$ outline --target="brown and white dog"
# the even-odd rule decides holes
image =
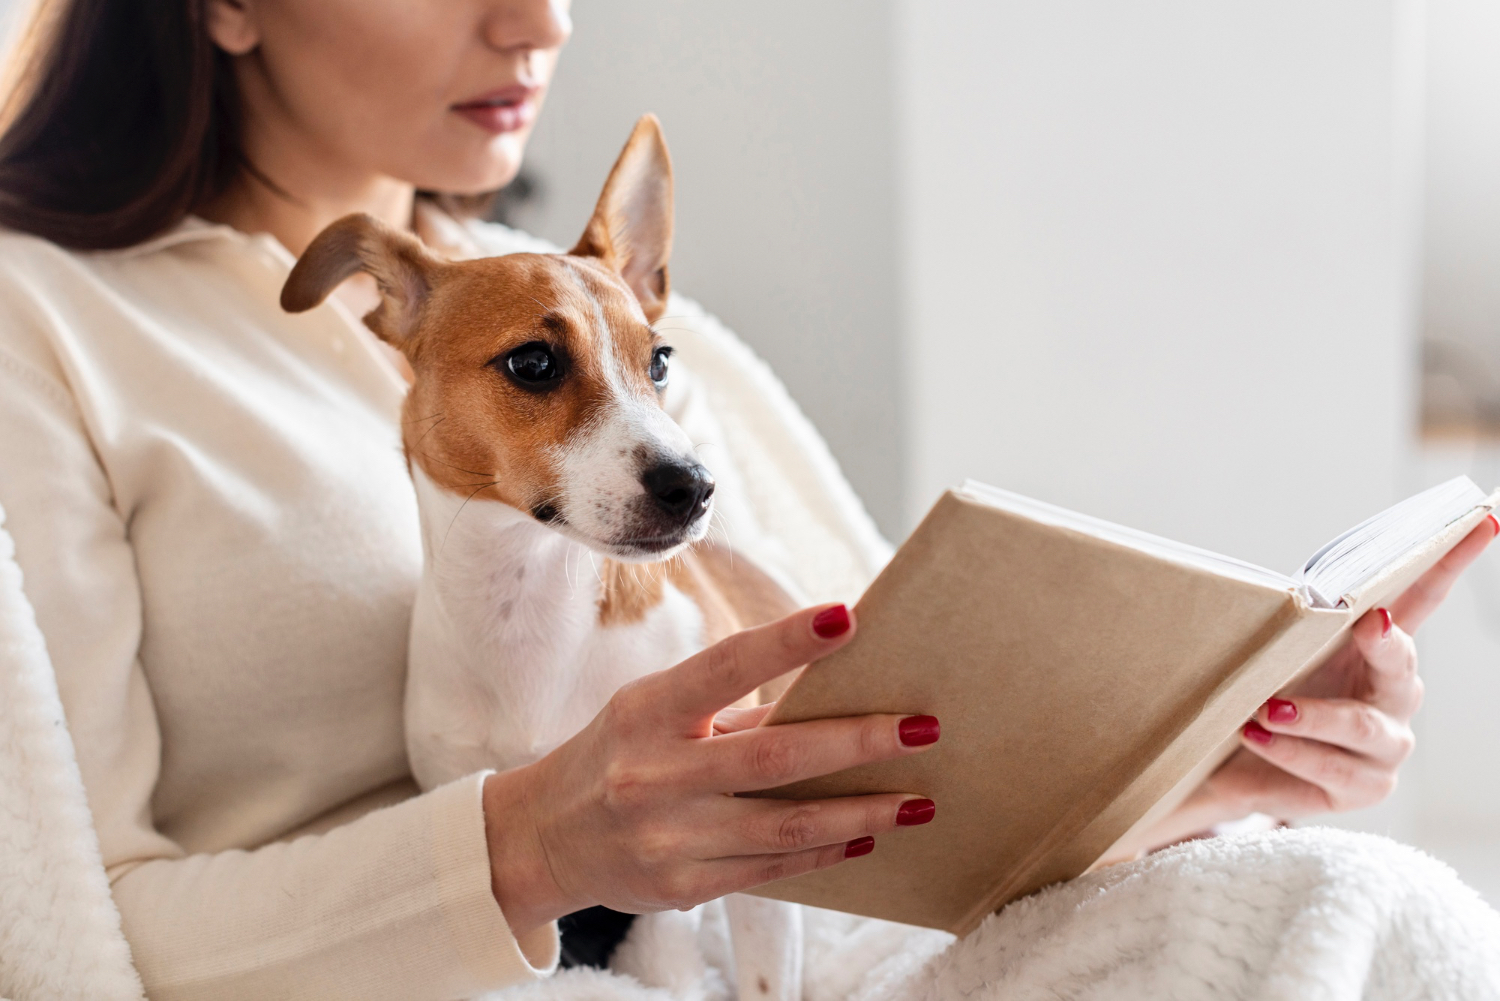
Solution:
[[[283,308],[296,313],[317,306],[343,281],[361,270],[373,275],[382,299],[364,322],[406,357],[415,376],[404,407],[403,437],[421,511],[425,568],[413,614],[406,702],[407,741],[413,774],[425,789],[484,768],[507,769],[534,761],[582,729],[622,684],[671,665],[719,638],[793,609],[787,595],[747,560],[707,542],[715,484],[686,434],[661,408],[671,349],[651,326],[666,309],[672,228],[672,172],[659,124],[649,114],[639,121],[609,176],[583,237],[568,254],[520,254],[458,262],[439,259],[414,238],[361,214],[340,219],[312,241],[281,292]],[[728,898],[738,982],[759,997],[793,1001],[801,992],[795,915],[769,900]]]

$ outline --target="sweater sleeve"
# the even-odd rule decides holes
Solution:
[[[373,813],[331,831],[257,849],[154,860],[136,866],[114,883],[114,894],[148,994],[156,1001],[216,998],[418,999],[467,997],[549,973],[558,956],[555,926],[546,926],[518,941],[511,935],[491,893],[480,800],[481,773]]]
[[[162,738],[141,658],[142,606],[129,533],[63,372],[26,315],[25,296],[7,296],[6,316],[0,317],[0,492],[30,600],[48,645],[92,814],[128,941],[149,995],[154,999],[307,998],[418,999],[463,997],[549,973],[556,956],[556,927],[547,926],[517,942],[491,893],[480,789],[484,776],[475,775],[322,833],[258,848],[191,856],[153,826],[151,800],[159,769]]]

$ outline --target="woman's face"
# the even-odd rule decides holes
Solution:
[[[462,194],[494,190],[514,178],[559,53],[570,33],[569,0],[211,0],[209,25],[216,42],[236,58],[250,157],[278,180],[273,162],[300,173],[318,162],[346,171],[397,178],[423,189]]]

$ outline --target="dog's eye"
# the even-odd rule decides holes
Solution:
[[[649,376],[654,384],[659,388],[664,387],[668,378],[668,358],[673,354],[673,349],[667,346],[657,347],[653,353],[649,369]]]
[[[504,356],[502,368],[518,382],[530,388],[541,388],[559,379],[562,374],[562,366],[550,347],[540,341],[523,345]]]

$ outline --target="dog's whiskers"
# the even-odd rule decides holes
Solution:
[[[422,458],[473,476],[483,477],[492,475],[494,474],[484,472],[466,469],[433,456],[425,452],[418,452]]]
[[[433,415],[439,418],[426,429],[414,444],[413,448],[419,448],[429,434],[430,435],[435,428],[441,425],[446,418],[441,415]]]
[[[498,484],[500,480],[496,480],[481,484],[469,494],[465,498],[456,511],[444,535],[443,540],[439,547],[439,555],[445,550],[448,539],[459,516],[470,501],[482,490]]]
[[[709,530],[704,539],[712,537],[714,541],[721,542],[731,550],[731,559],[733,552],[732,547],[728,547],[729,537],[727,526],[720,511],[716,507],[710,514]]]

